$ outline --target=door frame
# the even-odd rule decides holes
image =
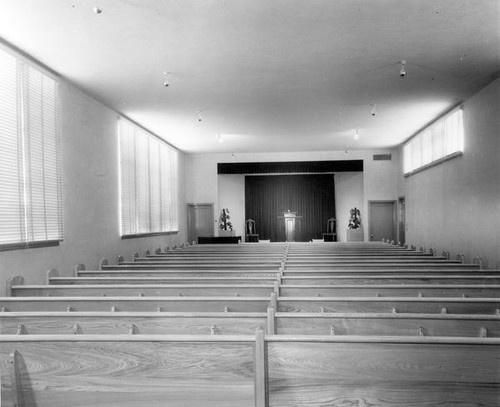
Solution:
[[[397,239],[398,234],[396,233],[398,232],[397,227],[397,205],[398,201],[394,199],[389,199],[387,200],[369,200],[367,201],[368,207],[368,240],[372,242],[372,236],[371,211],[372,213],[371,207],[372,203],[392,203],[393,205],[392,215],[393,221],[393,233],[394,239]]]

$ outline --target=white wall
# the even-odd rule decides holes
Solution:
[[[463,155],[405,178],[400,177],[401,193],[406,195],[407,227],[407,241],[411,244],[435,248],[440,252],[448,249],[454,257],[457,253],[463,253],[469,261],[475,256],[482,257],[486,265],[492,268],[500,268],[500,79],[492,83],[464,103],[464,124],[465,150]]]
[[[147,249],[153,250],[157,247],[179,244],[185,241],[186,219],[184,195],[184,183],[181,183],[180,198],[180,233],[166,236],[122,240],[119,236],[117,114],[62,79],[60,89],[62,121],[61,126],[62,133],[63,201],[64,241],[56,247],[0,252],[0,285],[3,289],[6,279],[15,275],[24,276],[27,283],[43,283],[45,279],[45,271],[51,268],[57,268],[61,275],[71,275],[73,266],[77,263],[84,263],[89,269],[96,269],[101,258],[107,258],[113,261],[118,254],[130,259],[135,251],[142,252]],[[180,169],[182,180],[184,177],[184,156],[180,153]]]
[[[186,196],[187,202],[199,203],[206,202],[214,202],[216,219],[222,207],[229,207],[237,224],[241,227],[244,220],[244,176],[231,178],[231,181],[226,181],[226,176],[217,176],[217,163],[240,162],[304,161],[339,160],[347,160],[362,159],[364,163],[364,170],[362,175],[349,177],[346,173],[336,173],[336,195],[336,216],[338,220],[337,229],[339,235],[344,241],[349,215],[349,209],[355,206],[361,209],[362,221],[366,240],[368,235],[368,227],[367,204],[368,200],[397,200],[398,194],[398,178],[399,162],[397,150],[384,150],[362,151],[352,150],[347,154],[343,151],[279,153],[227,154],[200,154],[186,155]],[[392,161],[372,161],[372,154],[392,154]],[[236,196],[228,196],[234,193]]]

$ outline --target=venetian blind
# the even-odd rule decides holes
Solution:
[[[415,136],[403,147],[404,163],[404,173],[408,174],[455,156],[461,154],[464,148],[463,119],[463,113],[462,109],[456,109],[427,127]]]
[[[120,212],[121,235],[125,236],[178,231],[178,152],[166,143],[139,127],[121,118],[118,126],[120,153]]]
[[[0,230],[0,246],[63,240],[60,147],[60,124],[58,90],[58,83],[36,67],[31,65],[0,49]]]

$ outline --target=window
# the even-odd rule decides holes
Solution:
[[[63,239],[60,149],[60,122],[58,92],[58,82],[34,65],[14,56],[0,48],[0,233],[0,250],[4,250],[33,247],[50,244],[54,244]]]
[[[415,136],[403,147],[404,165],[404,172],[406,176],[417,171],[456,156],[462,153],[464,147],[463,124],[463,115],[462,109],[456,109],[423,130]]]
[[[178,231],[178,152],[160,139],[137,126],[121,118],[119,122],[120,192],[120,232],[122,237],[133,237],[138,235],[153,234]]]

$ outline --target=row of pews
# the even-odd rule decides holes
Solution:
[[[0,298],[0,329],[1,405],[10,407],[121,406],[500,406],[500,271],[482,270],[479,258],[467,264],[462,255],[452,260],[449,254],[397,246],[388,242],[366,243],[286,243],[222,245],[190,245],[134,255],[130,262],[118,255],[115,265],[103,259],[98,270],[87,270],[84,265],[75,265],[74,276],[60,275],[57,270],[48,270],[45,285],[28,285],[20,275],[9,280],[5,296]]]

